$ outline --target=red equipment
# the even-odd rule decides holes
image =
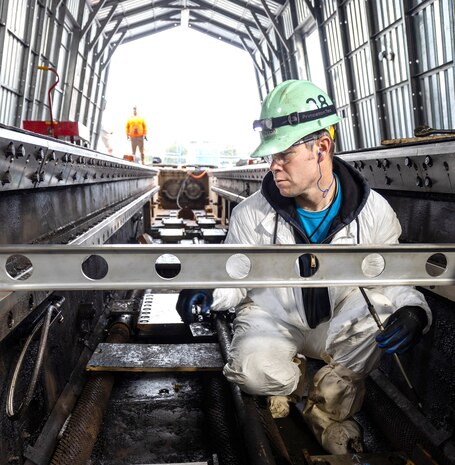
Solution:
[[[51,93],[57,85],[59,81],[59,76],[57,71],[53,68],[42,66],[36,67],[41,70],[53,72],[57,78],[48,91],[48,100],[50,115],[50,121],[30,120],[23,120],[23,128],[32,132],[53,137],[59,139],[69,140],[70,142],[88,146],[90,142],[90,132],[88,128],[82,124],[77,122],[65,121],[58,122],[54,121],[53,117]]]

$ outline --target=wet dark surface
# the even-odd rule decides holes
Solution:
[[[204,410],[204,375],[197,373],[127,373],[118,375],[100,433],[92,455],[91,464],[108,465],[202,462],[206,462],[214,453],[211,443]],[[303,451],[307,450],[310,455],[325,455],[324,451],[307,428],[299,411],[304,405],[300,403],[291,408],[291,414],[286,418],[275,420],[279,431],[289,452],[293,465],[306,465]],[[355,417],[364,430],[365,452],[378,453],[390,451],[391,447],[378,429],[370,422],[365,414],[361,412]]]
[[[184,374],[141,373],[118,375],[99,436],[92,456],[91,464],[103,465],[171,463],[207,461],[211,453],[208,449],[207,433],[202,409],[203,393],[200,376],[196,373]]]

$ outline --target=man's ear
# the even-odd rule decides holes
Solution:
[[[332,141],[329,136],[324,136],[319,139],[318,146],[318,163],[319,163],[324,160],[328,155],[329,157]]]

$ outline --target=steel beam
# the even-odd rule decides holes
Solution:
[[[138,245],[78,247],[61,245],[0,246],[0,291],[33,290],[157,289],[208,288],[224,287],[237,288],[356,286],[409,285],[432,286],[455,285],[455,244],[390,245],[386,246],[314,245],[304,247],[299,245],[258,246],[236,245],[220,245],[170,246],[160,245]],[[300,256],[311,254],[316,263],[316,273],[308,278],[300,276],[297,264]],[[175,272],[172,277],[160,275],[160,265],[170,265]],[[93,275],[85,269],[89,261],[96,264],[97,274]]]

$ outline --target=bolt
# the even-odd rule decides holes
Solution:
[[[433,161],[431,157],[432,156],[427,155],[424,162],[426,166],[431,167],[433,165]]]
[[[1,180],[2,185],[9,184],[11,182],[11,178],[9,170],[5,172],[2,177]]]
[[[44,150],[41,148],[36,152],[35,157],[37,161],[42,161],[44,158]]]
[[[15,156],[16,151],[15,148],[14,144],[11,141],[10,143],[7,147],[5,153],[6,158],[12,157],[11,158],[12,160]]]
[[[16,158],[20,158],[25,156],[25,148],[23,144],[20,144],[16,153]]]

